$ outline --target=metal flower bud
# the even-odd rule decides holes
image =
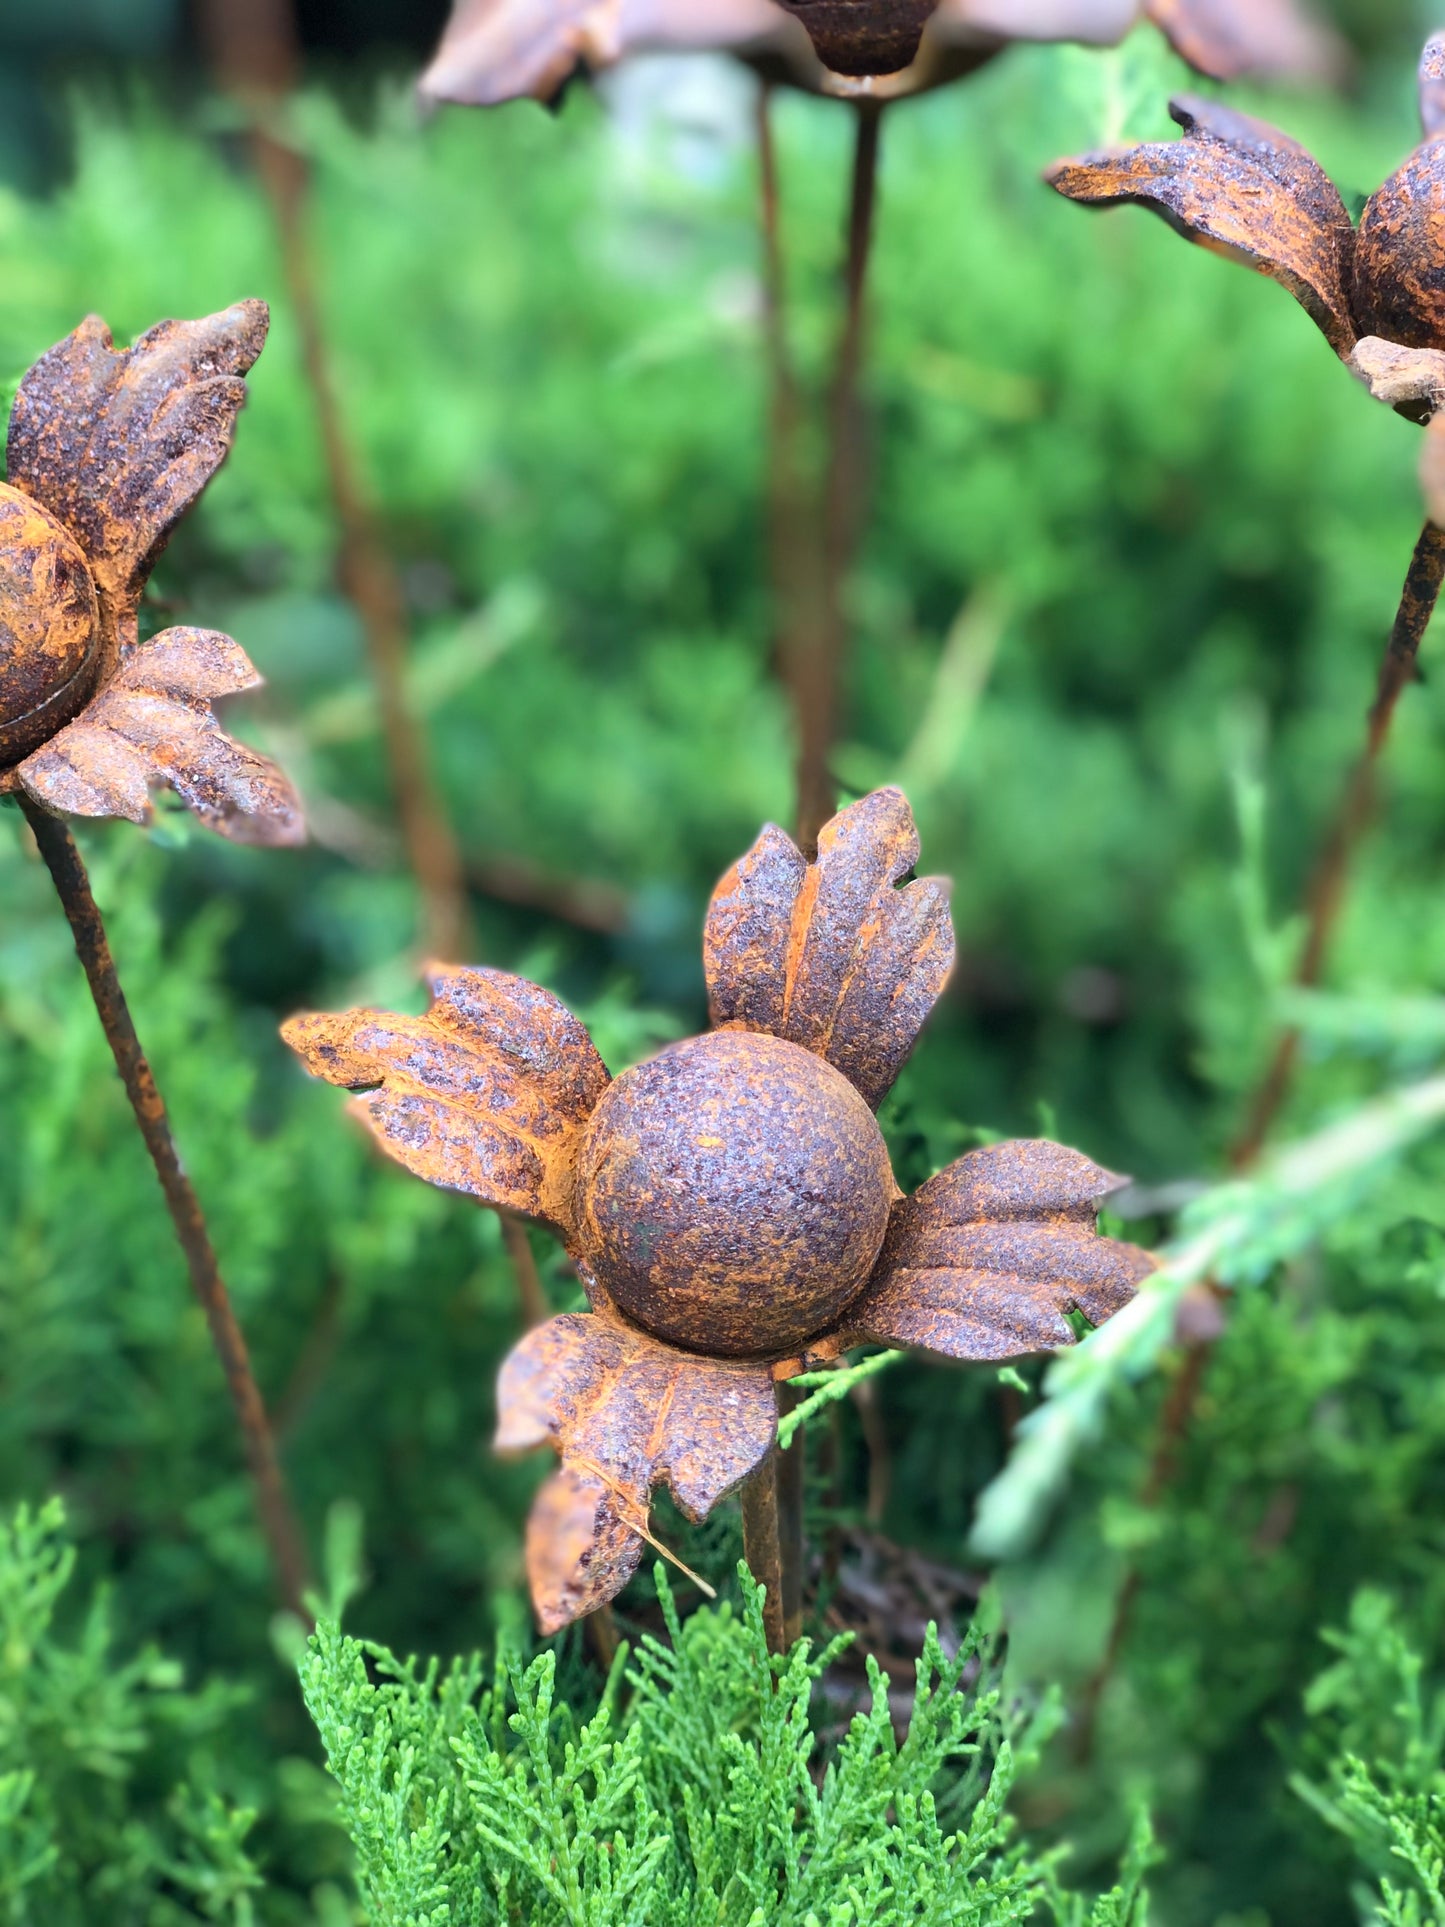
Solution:
[[[35,499],[8,485],[0,483],[0,767],[18,761],[67,722],[88,699],[100,668],[100,618],[95,586],[83,554],[73,537]]]

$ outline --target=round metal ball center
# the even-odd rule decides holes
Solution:
[[[0,483],[0,769],[24,758],[71,718],[90,696],[99,664],[100,627],[96,593],[86,561],[74,539],[37,501],[10,485]]]
[[[892,1168],[876,1120],[855,1088],[821,1057],[770,1035],[728,1030],[687,1040],[622,1075],[609,1087],[588,1125],[580,1156],[577,1192],[580,1257],[623,1312],[655,1335],[692,1350],[727,1356],[783,1355],[830,1327],[867,1281],[881,1248],[893,1196]]]

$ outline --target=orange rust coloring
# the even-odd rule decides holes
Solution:
[[[248,371],[264,344],[269,319],[264,302],[249,301],[198,322],[160,322],[128,350],[116,351],[105,323],[92,316],[29,369],[16,394],[7,441],[8,484],[0,486],[0,794],[17,791],[54,814],[150,818],[152,789],[167,785],[209,826],[240,843],[291,844],[305,835],[300,805],[288,781],[268,760],[222,733],[209,707],[214,698],[257,685],[260,679],[236,643],[214,632],[178,627],[140,645],[137,614],[147,579],[170,534],[229,452]]]
[[[419,1176],[550,1226],[575,1262],[594,1310],[554,1318],[525,1337],[502,1368],[497,1446],[510,1451],[552,1442],[562,1466],[540,1489],[527,1532],[527,1568],[540,1623],[548,1633],[612,1599],[635,1570],[646,1539],[650,1491],[665,1480],[686,1515],[698,1519],[763,1465],[776,1436],[776,1380],[861,1341],[918,1346],[951,1358],[1002,1359],[1073,1343],[1069,1309],[1097,1323],[1124,1304],[1153,1263],[1141,1250],[1095,1235],[1097,1202],[1122,1182],[1075,1152],[1029,1141],[995,1145],[960,1159],[910,1198],[900,1198],[874,1115],[948,977],[954,941],[941,879],[905,881],[920,852],[907,799],[888,788],[861,799],[824,826],[813,863],[771,825],[716,889],[703,942],[715,1028],[611,1079],[582,1027],[549,992],[494,970],[433,969],[429,1013],[412,1018],[368,1010],[293,1018],[283,1033],[314,1074],[354,1091],[358,1115],[386,1152]]]
[[[1184,138],[1058,162],[1047,177],[1064,197],[1097,207],[1132,203],[1153,209],[1188,240],[1246,264],[1283,284],[1309,313],[1338,355],[1362,372],[1388,358],[1388,349],[1445,350],[1445,84],[1445,36],[1435,36],[1423,50],[1418,89],[1425,139],[1369,200],[1356,229],[1337,189],[1306,150],[1276,128],[1214,102],[1180,97],[1169,106]],[[1393,404],[1422,419],[1437,403],[1438,376],[1424,369],[1420,393],[1405,393]]]

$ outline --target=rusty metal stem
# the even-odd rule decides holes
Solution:
[[[517,1284],[519,1304],[525,1329],[532,1329],[546,1321],[551,1312],[525,1225],[514,1213],[498,1210],[503,1243],[511,1264]]]
[[[844,596],[859,537],[866,485],[865,435],[859,394],[865,342],[867,284],[874,232],[882,117],[880,102],[855,102],[855,138],[843,279],[843,314],[829,398],[829,440],[823,487],[818,621],[799,647],[795,689],[798,713],[797,838],[806,855],[815,853],[818,833],[837,805],[829,764],[837,725],[847,635]]]
[[[1378,676],[1375,700],[1368,714],[1365,745],[1349,773],[1316,864],[1307,895],[1307,932],[1293,981],[1300,989],[1317,986],[1344,901],[1352,859],[1375,814],[1378,767],[1401,695],[1417,674],[1418,651],[1445,580],[1445,530],[1427,522],[1414,550],[1398,610]],[[1300,1036],[1296,1027],[1280,1034],[1267,1069],[1251,1101],[1243,1129],[1231,1151],[1234,1168],[1247,1169],[1258,1156],[1289,1093],[1298,1059]]]
[[[1415,547],[1378,676],[1375,697],[1367,717],[1365,743],[1347,777],[1320,852],[1307,893],[1307,930],[1293,982],[1302,989],[1318,985],[1344,901],[1352,860],[1375,815],[1378,769],[1400,698],[1416,676],[1419,650],[1445,581],[1445,530],[1427,521]],[[1161,1412],[1142,1503],[1156,1508],[1172,1482],[1216,1340],[1204,1338],[1191,1348]],[[1281,1032],[1229,1158],[1234,1169],[1243,1173],[1254,1165],[1289,1094],[1298,1060],[1301,1033],[1294,1026]],[[1100,1702],[1126,1642],[1142,1584],[1138,1568],[1130,1566],[1121,1584],[1103,1658],[1085,1687],[1080,1704],[1075,1753],[1083,1764],[1092,1757]]]
[[[764,1621],[769,1651],[776,1654],[786,1651],[782,1550],[780,1538],[775,1453],[771,1453],[741,1491],[744,1557],[754,1579],[765,1589]]]
[[[81,854],[65,824],[21,793],[18,799],[60,898],[99,1016],[138,1125],[157,1174],[197,1299],[202,1306],[237,1416],[252,1477],[257,1514],[268,1547],[279,1597],[286,1607],[303,1618],[308,1567],[300,1528],[292,1505],[270,1425],[196,1193],[179,1159],[164,1104],[131,1017]]]
[[[755,103],[760,201],[762,320],[768,388],[767,542],[774,607],[774,663],[794,708],[798,738],[802,737],[801,681],[810,630],[821,607],[821,590],[817,579],[820,545],[804,477],[801,448],[803,401],[786,333],[786,272],[780,220],[780,192],[773,122],[773,84],[761,81]]]
[[[334,382],[307,226],[308,170],[302,157],[270,131],[269,122],[296,83],[299,56],[291,0],[205,0],[204,17],[221,83],[245,105],[251,117],[250,143],[258,177],[273,209],[283,270],[299,333],[304,367],[315,407],[327,477],[340,532],[338,571],[343,589],[360,618],[376,693],[392,791],[408,859],[421,896],[424,943],[428,954],[444,961],[460,961],[467,951],[468,887],[459,847],[436,790],[423,728],[412,710],[405,684],[408,631],[404,594],[395,564],[358,473]]]

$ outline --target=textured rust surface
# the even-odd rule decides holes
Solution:
[[[658,1336],[695,1351],[731,1356],[777,1355],[832,1325],[866,1282],[881,1247],[894,1192],[887,1151],[875,1119],[852,1084],[817,1055],[771,1036],[729,1030],[675,1045],[615,1080],[602,1099],[584,1137],[577,1182],[578,1249],[589,1271],[626,1315]]]
[[[100,669],[99,615],[94,585],[79,547],[60,524],[27,494],[0,483],[0,766],[14,761],[52,733],[88,698]]]
[[[304,840],[300,799],[275,765],[222,731],[210,707],[215,698],[257,686],[261,680],[236,642],[213,631],[176,627],[141,647],[136,640],[137,608],[149,571],[175,524],[217,469],[230,447],[247,371],[265,342],[266,304],[253,300],[199,322],[162,322],[126,351],[116,351],[104,323],[93,316],[28,370],[15,399],[8,438],[9,485],[0,485],[0,793],[19,791],[56,813],[150,819],[152,789],[169,786],[202,821],[236,842],[276,846]]]
[[[1047,1144],[1009,1144],[969,1155],[901,1203],[872,1108],[891,1083],[945,979],[954,951],[944,883],[901,883],[920,853],[907,799],[890,788],[865,797],[824,826],[813,865],[771,827],[717,889],[704,942],[717,1031],[668,1048],[612,1082],[582,1026],[549,993],[495,970],[433,970],[433,1006],[422,1019],[365,1010],[294,1018],[283,1033],[314,1074],[358,1092],[354,1105],[388,1153],[420,1176],[548,1223],[566,1242],[595,1310],[552,1319],[520,1343],[502,1370],[499,1448],[555,1444],[563,1464],[541,1488],[527,1530],[527,1564],[539,1621],[548,1633],[613,1598],[639,1564],[651,1489],[664,1480],[693,1519],[760,1467],[775,1437],[777,1382],[864,1339],[920,1346],[954,1358],[996,1359],[1073,1342],[1068,1307],[1098,1322],[1122,1304],[1153,1263],[1140,1251],[1095,1236],[1095,1202],[1118,1183],[1081,1155]],[[747,1514],[755,1543],[776,1537],[777,1499],[766,1476],[750,1492]],[[779,1580],[772,1612],[778,1639],[792,1611]]]
[[[457,0],[437,51],[420,84],[423,95],[434,100],[488,106],[525,96],[551,102],[577,73],[603,71],[631,53],[651,51],[719,50],[757,59],[799,85],[817,87],[823,76],[803,30],[772,0]]]
[[[750,851],[720,882],[710,905],[704,937],[704,958],[713,1024],[768,1032],[814,1051],[844,1073],[875,1109],[893,1083],[952,968],[955,951],[946,880],[927,878],[897,887],[919,858],[919,840],[907,800],[897,789],[883,789],[844,809],[820,833],[818,858],[810,865],[785,833],[770,824]]]
[[[1189,240],[1251,266],[1285,286],[1305,308],[1340,355],[1348,355],[1358,334],[1347,295],[1355,233],[1341,196],[1317,163],[1296,142],[1270,125],[1213,102],[1180,97],[1169,108],[1185,135],[1174,143],[1149,143],[1114,154],[1097,154],[1055,164],[1046,178],[1066,198],[1096,206],[1135,204],[1151,208]]]
[[[1099,1201],[1123,1183],[1085,1157],[1048,1141],[1011,1141],[968,1153],[896,1207],[872,1286],[849,1318],[858,1335],[883,1344],[916,1346],[959,1359],[1003,1359],[1070,1345],[1074,1333],[1063,1313],[1075,1308],[1097,1326],[1125,1304],[1155,1263],[1135,1246],[1099,1237],[1095,1229]]]
[[[638,1565],[652,1488],[665,1481],[686,1517],[700,1520],[766,1458],[776,1431],[776,1394],[767,1368],[688,1355],[594,1314],[566,1314],[528,1334],[504,1363],[498,1387],[498,1450],[519,1451],[549,1442],[558,1450],[562,1467],[540,1490],[528,1528],[527,1564],[538,1620],[546,1634],[613,1598]]]
[[[1417,348],[1445,348],[1445,137],[1425,141],[1370,199],[1361,217],[1354,262],[1353,301],[1361,331]]]
[[[282,1033],[315,1076],[359,1092],[352,1107],[388,1154],[423,1179],[570,1231],[573,1169],[583,1126],[608,1083],[608,1074],[582,1025],[549,992],[500,970],[433,967],[428,975],[432,1004],[424,1017],[396,1016],[365,1008],[336,1016],[313,1014],[291,1019]]]
[[[1145,11],[1185,60],[1199,72],[1227,81],[1247,74],[1284,75],[1328,81],[1339,79],[1347,62],[1341,41],[1316,18],[1288,0],[1147,0]]]
[[[1304,149],[1276,129],[1214,103],[1186,99],[1170,103],[1185,138],[1058,162],[1047,176],[1059,192],[1076,201],[1099,206],[1133,203],[1151,208],[1192,241],[1253,266],[1290,289],[1342,357],[1386,400],[1402,368],[1389,362],[1388,346],[1423,351],[1445,349],[1445,136],[1438,133],[1445,115],[1445,37],[1437,36],[1424,48],[1419,77],[1421,116],[1427,138],[1368,201],[1356,231],[1336,189]],[[1391,403],[1416,419],[1427,419],[1418,394]],[[1362,360],[1354,356],[1362,338],[1371,343]]]
[[[213,699],[257,686],[261,680],[238,644],[219,632],[176,627],[127,652],[116,673],[82,713],[14,769],[15,785],[56,812],[80,816],[118,816],[145,823],[152,815],[151,789],[169,786],[201,821],[234,842],[276,847],[302,842],[305,832],[299,799],[283,774],[267,759],[223,733],[210,708]]]
[[[900,71],[915,60],[926,21],[935,9],[935,0],[781,0],[781,4],[803,24],[823,64],[836,73],[853,76],[884,75]]]
[[[90,565],[110,631],[119,645],[133,638],[135,611],[147,578],[176,523],[201,493],[228,453],[245,393],[244,377],[264,346],[269,320],[266,303],[252,299],[199,321],[161,321],[127,350],[116,351],[109,328],[93,315],[29,369],[14,400],[7,443],[8,480],[43,504],[74,536]]]

